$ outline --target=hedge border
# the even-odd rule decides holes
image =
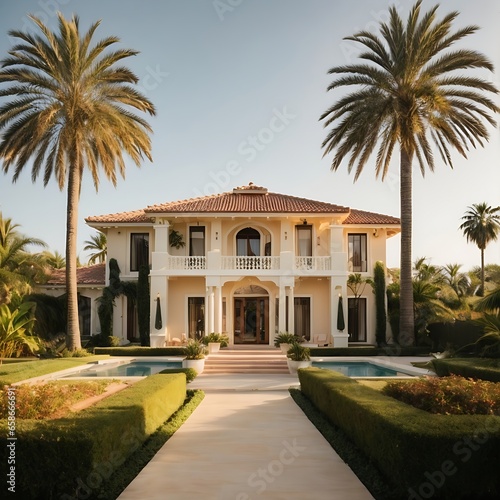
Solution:
[[[438,376],[458,375],[469,378],[476,378],[496,382],[500,382],[500,359],[494,359],[460,358],[447,358],[445,359],[435,359],[431,360],[432,367]]]
[[[181,407],[186,397],[186,376],[182,374],[157,374],[146,378],[82,411],[70,417],[47,421],[17,420],[15,432],[16,442],[16,492],[26,498],[53,498],[71,499],[83,495],[88,496],[87,490],[96,490],[150,435]],[[5,474],[7,466],[7,423],[4,419],[0,424],[2,435],[0,457]]]
[[[382,347],[361,346],[359,347],[342,347],[338,348],[332,347],[310,347],[311,355],[315,357],[328,356],[410,356],[429,355],[431,349],[427,346],[419,347],[402,347],[395,344]]]
[[[112,356],[183,356],[183,347],[143,347],[135,346],[133,347],[94,347],[94,354],[98,355],[101,354],[106,354]]]
[[[338,373],[318,368],[299,369],[299,378],[302,392],[332,423],[344,431],[386,477],[388,481],[397,482],[401,498],[419,499],[424,498],[498,498],[500,491],[500,481],[496,459],[500,445],[500,416],[463,415],[433,415],[391,398]]]

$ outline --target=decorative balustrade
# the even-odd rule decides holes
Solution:
[[[169,269],[176,270],[202,270],[206,269],[206,257],[202,256],[169,256],[167,260],[167,265]]]
[[[326,271],[331,270],[331,260],[329,256],[321,257],[307,257],[302,256],[298,257],[295,257],[295,270],[308,271],[308,270],[315,271]]]
[[[227,270],[275,270],[279,269],[280,261],[279,257],[263,256],[255,257],[257,256],[224,256],[222,259],[222,269]]]
[[[280,270],[283,264],[279,256],[222,256],[215,266],[222,270],[254,271],[267,270]],[[164,266],[168,269],[185,271],[194,270],[208,270],[207,258],[203,256],[173,256],[169,255],[163,258],[167,259]],[[299,271],[328,271],[332,270],[332,264],[331,257],[327,256],[321,257],[308,257],[300,256],[291,261],[290,265],[295,265],[294,270]],[[210,270],[214,264],[212,262]]]

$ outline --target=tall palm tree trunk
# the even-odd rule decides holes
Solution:
[[[482,297],[484,296],[485,286],[485,272],[484,253],[484,248],[481,248],[481,286],[478,295]]]
[[[400,199],[401,221],[401,241],[400,286],[400,331],[399,338],[400,344],[405,346],[414,344],[414,315],[413,296],[412,273],[412,168],[411,157],[402,145],[400,159]]]
[[[77,238],[78,216],[78,205],[80,193],[81,173],[79,162],[77,161],[70,166],[68,181],[67,216],[66,239],[66,279],[67,301],[67,323],[66,342],[68,350],[73,350],[81,348],[81,341],[79,323],[77,285]]]

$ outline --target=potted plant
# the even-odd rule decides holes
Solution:
[[[299,338],[293,334],[287,332],[283,332],[278,334],[275,338],[274,343],[275,347],[280,348],[283,354],[286,354],[291,345],[299,342]]]
[[[298,368],[305,368],[311,366],[310,353],[310,349],[301,345],[297,343],[292,344],[287,352],[287,362],[289,370],[291,374],[297,373]]]
[[[205,359],[205,355],[207,354],[207,350],[204,344],[197,340],[190,339],[187,344],[183,348],[183,353],[185,357],[182,363],[183,368],[194,368],[198,374],[202,373],[204,369]]]
[[[171,230],[170,234],[169,235],[169,242],[170,246],[179,249],[184,247],[185,243],[183,239],[183,234],[176,230]]]
[[[203,343],[208,346],[209,353],[215,353],[219,351],[221,347],[223,348],[228,346],[229,340],[228,336],[224,334],[212,332],[206,335],[202,339]]]

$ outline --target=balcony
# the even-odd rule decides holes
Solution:
[[[222,257],[222,269],[226,271],[234,270],[241,271],[266,270],[278,270],[280,267],[280,257],[257,257],[235,256],[228,256],[226,257]]]
[[[333,272],[347,272],[346,253],[336,253],[331,256],[311,257],[296,256],[289,252],[282,252],[280,256],[223,256],[217,251],[209,251],[207,256],[173,256],[165,252],[153,252],[152,270],[163,270],[170,274],[188,275],[227,274],[257,274],[261,272],[268,274],[300,274],[324,275]]]

